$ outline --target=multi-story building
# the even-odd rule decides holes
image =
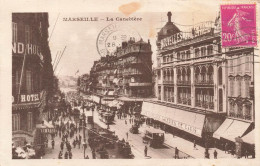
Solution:
[[[52,89],[53,72],[51,62],[51,56],[48,44],[48,13],[13,13],[12,18],[12,69],[12,94],[13,98],[12,109],[12,123],[13,141],[15,145],[24,145],[24,143],[36,143],[35,136],[36,124],[40,124],[44,120],[47,101]]]
[[[182,132],[192,134],[193,139],[200,138],[199,140],[203,142],[212,138],[213,134],[218,128],[220,129],[227,123],[225,119],[233,118],[228,122],[234,123],[238,121],[240,125],[245,126],[239,130],[239,126],[233,125],[234,130],[238,128],[238,131],[227,134],[228,138],[221,133],[218,139],[222,138],[230,140],[234,142],[236,137],[245,135],[253,124],[254,120],[253,73],[253,63],[254,48],[222,48],[221,43],[220,18],[216,18],[215,22],[203,22],[192,27],[190,33],[180,31],[178,27],[171,22],[171,13],[168,11],[168,21],[164,27],[158,32],[157,41],[157,59],[155,91],[157,97],[157,101],[147,101],[143,103],[143,114],[167,126],[172,129],[176,129]],[[158,108],[155,110],[151,108]]]
[[[127,109],[134,106],[133,102],[140,102],[142,98],[150,97],[152,94],[152,61],[151,54],[152,56],[151,46],[149,40],[147,43],[142,40],[136,42],[134,38],[130,38],[130,40],[126,42],[122,42],[122,46],[117,48],[113,55],[103,57],[99,60],[94,62],[94,64],[90,72],[90,90],[100,97],[95,96],[93,99],[96,103],[108,103],[104,100],[106,95],[108,97],[117,97],[117,99],[128,103]],[[103,95],[103,99],[99,99]]]

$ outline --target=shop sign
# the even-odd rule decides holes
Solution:
[[[38,93],[34,93],[36,94],[23,94],[19,95],[19,99],[18,97],[14,97],[13,95],[12,99],[12,102],[15,103],[28,103],[39,102],[40,100],[40,94]],[[17,101],[18,100],[20,101]]]
[[[158,115],[159,114],[154,114],[150,112],[146,112],[148,111],[144,112],[143,111],[143,115],[144,115],[157,120],[178,128],[182,130],[184,130],[188,132],[192,133],[196,135],[201,135],[201,130],[189,125],[187,125],[187,124],[172,120],[172,119],[162,116]]]
[[[212,22],[210,21],[206,21],[208,22],[203,22],[194,26],[186,32],[180,32],[169,37],[167,37],[161,40],[161,49],[165,48],[164,47],[172,45],[180,42],[184,40],[190,39],[207,34],[210,34],[208,33],[212,32]]]
[[[14,42],[16,43],[12,43],[12,52],[13,54],[26,55],[37,55],[41,60],[42,61],[43,61],[43,57],[40,50],[40,46],[33,44],[26,44],[19,42]]]

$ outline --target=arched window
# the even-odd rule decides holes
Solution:
[[[208,82],[211,84],[213,84],[214,80],[213,82],[213,73],[214,71],[212,66],[209,66],[208,71]]]
[[[186,81],[186,70],[184,68],[182,71],[182,81]]]
[[[222,68],[220,67],[218,71],[218,75],[219,85],[222,85]]]
[[[205,83],[206,81],[206,67],[204,65],[201,70],[201,82]]]
[[[177,75],[178,82],[181,81],[182,81],[181,78],[181,70],[179,69],[178,68]]]
[[[200,71],[199,67],[196,67],[195,70],[195,81],[197,84],[200,80],[199,75],[200,75]]]
[[[187,80],[189,84],[191,81],[191,72],[189,67],[187,70]]]

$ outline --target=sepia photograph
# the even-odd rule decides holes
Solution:
[[[255,67],[259,53],[259,44],[257,16],[259,12],[258,3],[221,3],[212,1],[208,4],[201,1],[191,3],[175,0],[172,7],[159,12],[136,12],[143,6],[138,2],[132,2],[119,6],[118,11],[110,12],[103,11],[97,12],[82,11],[74,12],[45,11],[29,12],[12,11],[10,15],[12,49],[11,62],[11,89],[12,96],[11,117],[11,139],[9,143],[11,160],[26,159],[173,159],[195,160],[200,159],[235,159],[254,160],[256,152],[256,132],[255,93],[257,72]]]

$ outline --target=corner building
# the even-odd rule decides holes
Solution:
[[[254,84],[253,77],[253,63],[254,48],[236,48],[230,49],[221,47],[220,16],[213,22],[205,22],[198,24],[191,28],[190,33],[180,31],[178,27],[171,22],[171,12],[168,12],[168,21],[164,27],[158,32],[157,41],[157,66],[155,71],[156,75],[155,92],[158,100],[148,100],[143,103],[142,114],[147,116],[149,122],[156,126],[174,133],[179,133],[180,136],[192,141],[195,140],[203,146],[207,147],[212,146],[216,143],[222,144],[227,142],[234,147],[236,142],[235,138],[244,136],[254,127],[254,112],[253,103],[254,105],[253,88]],[[239,129],[239,125],[233,128],[232,134],[222,133],[220,137],[214,137],[217,130],[222,128],[223,124],[225,125],[227,119],[231,119],[232,123],[238,122],[239,124],[244,126],[243,129]],[[224,138],[228,135],[228,139]]]
[[[34,145],[41,143],[41,136],[36,134],[36,124],[40,124],[47,117],[46,110],[47,101],[51,91],[52,78],[53,74],[50,51],[48,44],[48,13],[13,13],[12,16],[12,85],[12,95],[13,99],[12,104],[12,140],[15,146],[23,146],[27,143],[31,143]]]

